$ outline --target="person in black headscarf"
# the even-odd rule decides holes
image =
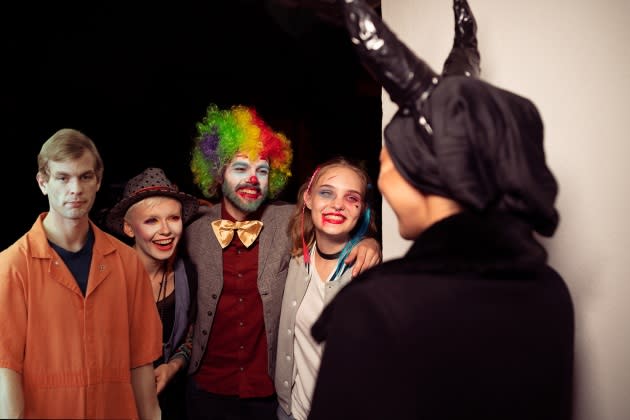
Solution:
[[[571,296],[563,278],[547,264],[547,254],[535,235],[552,236],[560,220],[555,205],[558,185],[546,163],[543,147],[543,125],[535,105],[529,100],[480,80],[475,18],[465,0],[454,0],[455,42],[441,74],[437,74],[400,41],[363,0],[340,0],[347,28],[365,66],[382,85],[400,109],[386,128],[378,185],[396,215],[401,237],[415,241],[405,256],[366,271],[337,295],[312,328],[313,337],[325,344],[309,420],[360,419],[547,419],[560,420],[571,419],[574,329],[574,314]]]

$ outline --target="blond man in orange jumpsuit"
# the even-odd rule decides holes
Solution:
[[[38,157],[37,181],[42,193],[48,197],[49,211],[41,214],[27,233],[0,254],[0,418],[131,418],[158,419],[160,415],[152,363],[161,353],[161,325],[155,306],[147,273],[133,249],[101,230],[89,220],[89,214],[102,181],[103,163],[97,150],[90,138],[75,130],[63,128],[44,143]]]

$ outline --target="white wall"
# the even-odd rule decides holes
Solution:
[[[555,237],[544,242],[550,254],[550,263],[565,277],[573,296],[576,315],[576,420],[630,420],[630,222],[630,172],[630,136],[628,132],[630,121],[630,0],[527,0],[468,0],[479,23],[478,33],[482,63],[482,79],[529,98],[538,106],[545,124],[545,145],[548,162],[559,182],[560,190],[557,205],[561,215],[561,223]],[[447,1],[409,0],[382,0],[383,16],[395,32],[436,71],[440,70],[452,44],[453,26],[451,3]],[[383,204],[383,251],[385,260],[402,255],[410,244],[397,236],[396,220],[388,206]],[[388,123],[396,108],[383,93],[383,124]]]

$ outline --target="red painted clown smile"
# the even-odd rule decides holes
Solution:
[[[245,188],[240,188],[237,190],[237,194],[242,198],[248,200],[254,200],[258,199],[261,195],[260,189],[248,187],[243,187]]]

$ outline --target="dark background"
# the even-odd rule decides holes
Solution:
[[[274,130],[284,132],[292,142],[294,151],[293,178],[280,198],[294,203],[297,189],[319,163],[338,154],[363,162],[375,183],[378,173],[378,155],[381,143],[381,89],[362,68],[338,16],[334,2],[286,0],[217,0],[187,3],[152,4],[143,10],[130,10],[128,6],[88,2],[65,7],[61,4],[16,6],[1,13],[2,83],[0,88],[3,204],[5,229],[1,237],[0,249],[9,245],[30,228],[37,215],[49,206],[36,184],[36,157],[43,142],[61,127],[78,128],[94,140],[105,162],[104,180],[93,210],[93,218],[115,202],[123,182],[150,166],[160,166],[181,189],[202,197],[191,180],[188,162],[196,122],[202,118],[210,102],[225,108],[235,104],[251,105]],[[380,197],[377,193],[374,205],[380,223]],[[380,13],[378,2],[372,3]]]

